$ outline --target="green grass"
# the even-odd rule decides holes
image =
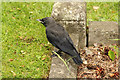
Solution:
[[[51,60],[50,56],[52,47],[51,44],[49,44],[46,38],[45,31],[45,27],[37,21],[35,20],[41,18],[48,17],[51,15],[52,7],[53,7],[53,3],[41,2],[33,2],[25,3],[21,2],[14,3],[16,2],[5,2],[7,3],[2,3],[2,74],[3,78],[31,78],[44,78],[48,77],[48,75],[50,68],[50,64]],[[91,2],[87,4],[87,21],[114,21],[118,22],[118,3],[97,3]],[[93,8],[93,6],[99,6],[99,9],[95,11]]]
[[[20,77],[29,78],[27,77],[36,78],[40,78],[47,77],[48,75],[48,71],[50,68],[50,62],[51,46],[48,42],[46,38],[45,31],[45,27],[36,20],[37,19],[41,18],[48,17],[51,15],[52,7],[53,3],[41,2],[43,3],[39,2],[33,3],[34,2],[26,3],[22,3],[18,2],[16,3],[10,2],[12,3],[2,3],[2,23],[3,21],[2,28],[2,74],[3,78],[11,78],[15,77],[20,78]],[[13,59],[13,61],[9,61],[12,59]]]
[[[118,22],[118,3],[116,2],[91,2],[87,3],[87,22],[92,21],[114,21]],[[93,9],[93,6],[97,6],[100,7],[96,10]]]

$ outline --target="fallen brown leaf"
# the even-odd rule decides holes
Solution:
[[[9,61],[13,61],[13,59],[9,59]]]
[[[45,60],[45,58],[42,58],[42,60]]]
[[[13,74],[13,76],[16,76],[16,73],[12,71],[11,71]]]
[[[114,77],[114,74],[113,73],[109,73],[110,78],[111,77]]]
[[[24,39],[24,42],[27,38],[26,36]]]
[[[23,64],[22,67],[25,67]]]
[[[21,36],[18,37],[21,39],[23,39],[23,37]]]
[[[112,13],[115,13],[115,11],[112,11]]]
[[[14,19],[15,19],[15,17],[11,17]]]
[[[94,11],[95,10],[99,9],[99,6],[93,6]]]

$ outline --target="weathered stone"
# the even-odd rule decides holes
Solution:
[[[70,35],[72,31],[73,32],[75,33],[75,35],[78,35],[78,38],[74,38],[74,36],[73,37],[73,41],[74,39],[78,40],[75,45],[80,48],[84,48],[86,45],[86,3],[84,2],[56,2],[53,7],[52,15],[51,16],[58,22],[62,23],[63,26],[68,29],[71,24],[72,26],[70,27],[76,28],[75,31],[73,30],[75,29],[70,30],[70,28],[68,32]],[[78,30],[76,33],[75,32],[77,30]],[[79,35],[78,33],[79,30]]]
[[[63,62],[62,60],[57,57],[53,57],[52,60],[52,62],[50,72],[49,78],[51,79],[56,78],[72,78],[76,79],[76,75],[77,71],[76,72],[77,67],[75,63],[74,63],[72,59],[68,62],[67,63],[67,64],[69,68],[69,70],[68,70],[66,66]],[[63,54],[62,57],[64,60],[68,60],[70,57],[71,59],[71,57],[65,54]],[[70,72],[68,71],[70,70]]]
[[[51,15],[56,21],[57,22],[61,24],[66,30],[69,34],[77,50],[79,50],[79,48],[84,48],[86,45],[86,3],[84,2],[56,2],[53,7],[52,15]],[[53,57],[52,60],[51,68],[50,70],[49,79],[58,78],[66,78],[64,79],[69,78],[76,79],[77,73],[77,66],[73,61],[72,59],[71,60],[67,62],[67,64],[70,70],[70,73],[67,69],[67,68],[63,62],[57,57]],[[66,54],[62,55],[62,57],[64,60],[70,59],[68,58],[71,58],[71,57]]]
[[[96,43],[109,44],[107,45],[112,44],[118,44],[118,41],[112,40],[113,39],[118,39],[118,34],[119,36],[118,31],[118,26],[117,22],[108,21],[104,22],[100,21],[93,21],[89,22],[89,46],[94,45],[92,44]]]
[[[84,44],[85,40],[84,42],[85,39],[84,35],[85,35],[85,32],[83,27],[80,26],[82,26],[79,22],[73,21],[58,21],[66,30],[69,34],[72,40],[73,41],[76,48],[78,51],[79,45],[81,49],[82,48],[85,47],[85,42]],[[84,38],[82,38],[80,37],[84,37]],[[80,42],[80,46],[79,44]]]
[[[80,21],[78,20],[82,21],[85,21],[86,19],[85,20],[86,14],[86,9],[85,5],[86,7],[85,2],[56,2],[53,7],[52,17],[57,20],[64,20],[67,21],[68,20],[75,21],[73,20],[77,21],[75,20]]]

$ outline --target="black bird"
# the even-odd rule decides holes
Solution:
[[[47,17],[42,19],[37,19],[37,21],[41,22],[46,28],[46,35],[49,42],[54,46],[60,50],[56,53],[60,53],[62,51],[66,53],[72,57],[73,57],[73,61],[77,64],[79,65],[84,62],[82,60],[74,45],[70,37],[69,36],[69,35],[63,27],[59,24],[51,17]]]

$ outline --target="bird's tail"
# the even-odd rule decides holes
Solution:
[[[77,64],[79,65],[83,63],[83,62],[79,54],[77,56],[73,57],[73,61]]]

